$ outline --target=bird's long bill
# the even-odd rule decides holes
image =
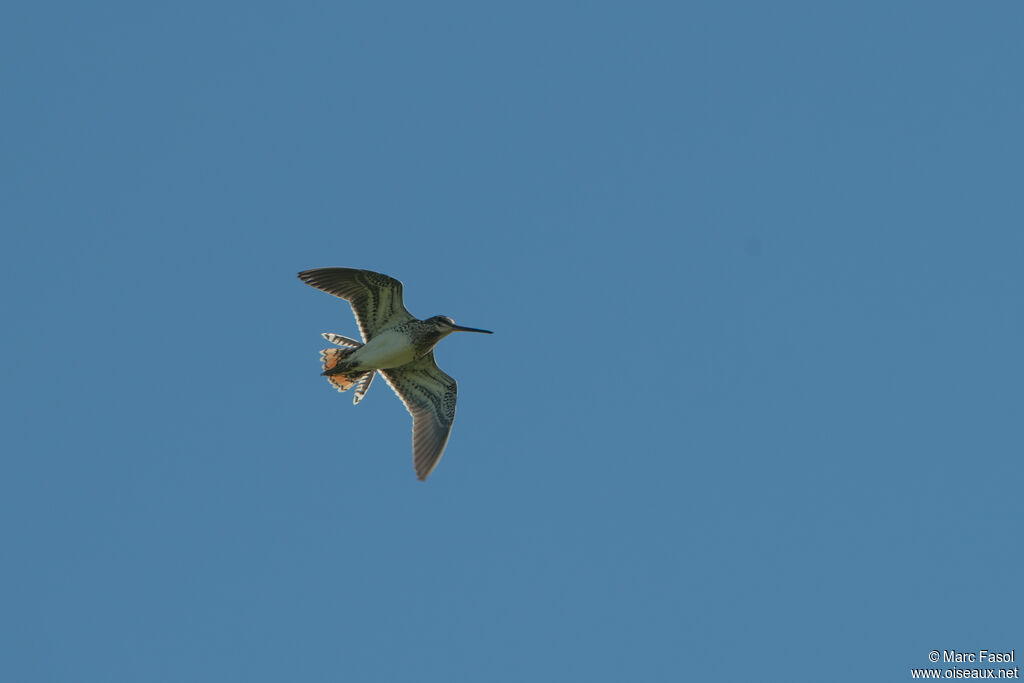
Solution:
[[[491,331],[482,329],[453,325],[452,327],[454,331],[461,331],[492,334],[494,333]]]

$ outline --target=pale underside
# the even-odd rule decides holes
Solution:
[[[380,331],[364,345],[354,351],[349,357],[354,371],[388,369],[397,368],[413,361],[416,357],[416,349],[410,342],[409,336],[394,329],[386,329]]]

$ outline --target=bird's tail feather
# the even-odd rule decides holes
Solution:
[[[354,339],[333,333],[325,333],[327,332],[321,334],[327,341],[338,346],[355,349],[360,347],[364,344]]]
[[[353,395],[353,403],[358,404],[362,399],[376,374],[377,373],[372,370],[365,373],[358,379]]]
[[[352,348],[331,348],[321,350],[322,370],[324,375],[332,375],[346,372],[351,364],[347,362],[347,358],[356,350]]]
[[[323,369],[322,374],[339,392],[344,392],[356,386],[353,398],[353,403],[358,404],[367,391],[376,371],[350,371],[351,363],[347,362],[347,358],[357,349],[350,346],[345,348],[333,348],[321,350],[321,356]],[[358,343],[353,340],[342,338],[347,343]],[[337,344],[334,338],[329,340]]]

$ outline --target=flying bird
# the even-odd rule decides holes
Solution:
[[[437,465],[449,438],[455,414],[457,391],[457,382],[435,365],[433,350],[438,342],[451,333],[459,331],[491,334],[491,331],[456,325],[450,317],[436,316],[423,320],[415,319],[403,305],[403,285],[399,280],[371,271],[346,268],[319,268],[299,272],[298,277],[306,284],[346,300],[351,304],[362,336],[363,342],[332,333],[322,333],[325,339],[338,347],[321,350],[324,377],[342,393],[354,387],[353,404],[360,403],[378,370],[413,417],[413,462],[418,479],[424,481]]]

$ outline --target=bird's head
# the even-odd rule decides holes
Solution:
[[[450,333],[459,331],[483,333],[492,334],[492,331],[456,325],[451,318],[444,316],[435,316],[424,321],[431,325],[442,338]]]

